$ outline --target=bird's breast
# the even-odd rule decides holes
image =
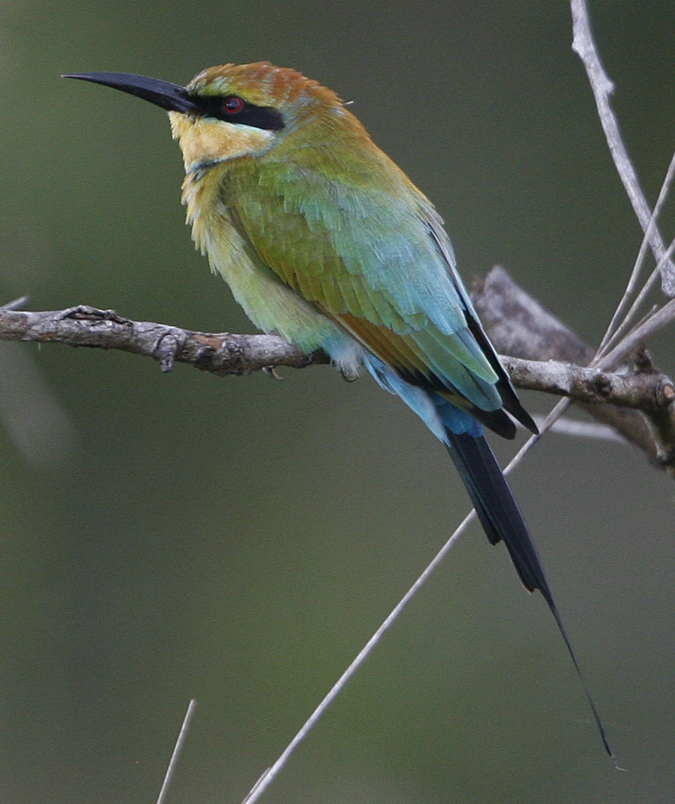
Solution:
[[[211,269],[227,281],[235,298],[255,325],[265,332],[275,332],[308,353],[322,347],[347,375],[356,375],[360,359],[358,346],[349,336],[314,305],[308,302],[280,279],[261,258],[233,209],[227,202],[228,163],[200,173],[188,174],[183,185],[183,201],[187,208],[187,221],[192,227],[192,233],[196,246],[208,256]]]

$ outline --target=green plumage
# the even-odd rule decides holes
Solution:
[[[385,156],[368,152],[372,164],[355,165],[352,152],[344,143],[328,141],[318,148],[319,157],[324,150],[331,155],[329,177],[317,169],[317,149],[299,149],[299,157],[292,161],[280,147],[259,159],[231,162],[218,177],[220,196],[238,233],[250,242],[261,262],[273,270],[280,280],[335,321],[346,315],[386,329],[398,336],[399,347],[416,371],[448,390],[457,391],[480,409],[488,411],[500,408],[503,402],[495,385],[499,376],[481,348],[468,332],[464,300],[460,298],[449,267],[432,234],[444,238],[431,204],[396,170],[383,190],[380,180],[384,169],[393,170]],[[265,307],[266,298],[254,297],[244,304],[252,317],[257,319],[256,306]],[[215,256],[214,267],[222,271],[223,265]],[[317,331],[317,348],[324,333]],[[287,333],[293,326],[292,320],[284,328]]]

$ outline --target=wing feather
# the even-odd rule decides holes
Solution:
[[[236,218],[263,262],[286,284],[351,334],[367,349],[409,381],[435,391],[451,401],[464,400],[464,409],[497,410],[503,405],[498,386],[503,385],[505,376],[485,337],[479,342],[469,327],[478,320],[455,270],[453,252],[431,203],[398,171],[380,186],[364,169],[357,177],[347,171],[338,179],[318,170],[280,160],[250,162],[240,174],[225,202],[236,208]]]

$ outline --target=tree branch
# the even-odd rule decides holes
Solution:
[[[0,309],[0,340],[47,343],[62,343],[67,345],[119,350],[154,358],[160,363],[162,371],[171,371],[175,362],[183,362],[220,376],[249,374],[267,367],[286,366],[301,368],[314,363],[328,363],[328,357],[319,353],[306,355],[276,335],[246,335],[223,333],[218,334],[194,332],[173,326],[150,322],[138,322],[121,317],[113,310],[102,310],[85,304],[58,311],[34,312],[18,311],[9,305]]]
[[[647,371],[631,374],[606,373],[595,368],[586,368],[551,360],[544,362],[528,360],[502,355],[501,360],[516,387],[569,397],[577,402],[588,405],[611,404],[652,413],[672,403],[675,398],[675,387],[670,379],[656,371]]]
[[[615,87],[604,70],[592,35],[589,16],[585,0],[571,0],[571,7],[573,26],[573,40],[572,49],[577,53],[585,68],[595,98],[598,114],[613,160],[637,218],[648,240],[658,263],[664,256],[666,248],[661,235],[652,220],[652,212],[641,188],[640,183],[621,136],[618,123],[611,107],[610,99]],[[675,296],[675,267],[670,259],[666,258],[661,268],[663,292],[670,297]]]
[[[519,367],[506,357],[504,361],[517,387],[544,391],[571,398],[597,420],[610,426],[646,453],[651,462],[674,474],[675,458],[675,409],[673,402],[675,387],[672,381],[654,368],[644,350],[640,350],[632,373],[625,366],[613,374],[606,371],[627,354],[620,343],[610,360],[604,360],[595,368],[584,368],[594,359],[595,351],[517,285],[503,268],[495,267],[484,281],[474,282],[473,299],[482,322],[496,349],[501,353],[528,361],[536,361],[533,373],[521,376]],[[675,318],[675,306],[670,301],[657,315],[657,326],[662,327]],[[646,329],[637,328],[644,338],[656,331],[650,318]],[[635,350],[640,343],[630,336],[629,346]]]
[[[647,453],[653,463],[670,467],[675,463],[675,416],[673,410],[675,386],[669,378],[654,369],[643,351],[634,371],[607,372],[608,364],[592,368],[583,368],[592,360],[594,352],[515,284],[503,269],[495,268],[475,289],[475,303],[488,334],[498,350],[508,356],[502,359],[516,387],[568,397],[578,402],[596,418],[612,427]],[[121,317],[114,311],[80,305],[59,311],[31,312],[16,309],[17,302],[0,308],[0,340],[63,344],[125,351],[154,358],[164,371],[170,371],[176,362],[186,363],[219,376],[249,374],[257,370],[286,366],[297,368],[330,362],[324,353],[304,354],[278,336],[196,332],[153,322],[137,322]],[[661,316],[660,325],[667,323],[675,313],[675,305],[670,315]]]

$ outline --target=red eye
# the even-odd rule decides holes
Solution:
[[[244,101],[240,98],[236,96],[229,96],[224,99],[222,105],[223,111],[228,114],[236,114],[242,111],[244,107]]]

